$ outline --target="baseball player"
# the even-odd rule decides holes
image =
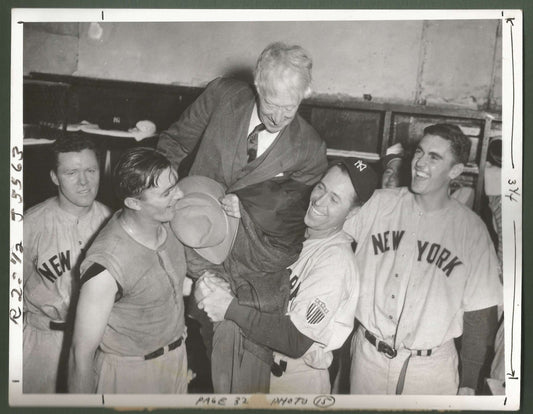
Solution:
[[[243,305],[215,278],[203,277],[200,283],[206,297],[199,303],[213,320],[229,319],[238,324],[246,336],[275,350],[270,385],[270,393],[330,393],[331,387],[328,369],[332,361],[332,351],[340,347],[353,329],[355,307],[359,291],[358,273],[351,245],[353,240],[341,229],[346,218],[352,216],[371,195],[377,185],[377,177],[370,167],[361,160],[344,159],[331,167],[313,190],[305,219],[307,238],[297,261],[289,267],[286,278],[290,278],[290,292],[287,311],[283,314],[262,312],[252,307]]]
[[[79,263],[89,242],[110,214],[109,208],[95,200],[99,185],[99,167],[93,143],[87,139],[79,136],[71,136],[67,138],[59,138],[54,145],[55,162],[50,174],[52,181],[58,188],[58,195],[48,199],[28,210],[24,218],[24,300],[23,359],[23,393],[52,393],[63,390],[56,383],[66,380],[66,372],[58,373],[60,362],[62,367],[67,360],[61,356],[66,332],[70,332],[69,308],[71,303],[72,293],[76,289],[79,276]]]
[[[451,180],[460,175],[468,158],[470,142],[456,125],[436,124],[426,128],[411,163],[412,177],[410,189],[404,188],[378,190],[357,215],[347,221],[343,228],[357,240],[356,257],[361,276],[361,291],[355,314],[361,325],[355,334],[352,344],[351,393],[363,394],[473,394],[478,385],[481,369],[493,337],[496,320],[496,306],[502,302],[502,287],[498,278],[498,264],[493,245],[482,220],[467,207],[450,197],[448,189]],[[463,335],[459,357],[453,340]],[[458,371],[459,359],[462,367],[460,375]]]
[[[123,201],[124,208],[116,212],[94,241],[81,267],[81,290],[77,308],[69,367],[69,392],[85,393],[186,393],[188,384],[185,339],[184,305],[182,295],[186,267],[183,246],[173,235],[168,223],[174,217],[174,206],[182,194],[177,184],[177,175],[166,158],[155,150],[141,147],[125,152],[115,168],[115,179],[118,195]]]

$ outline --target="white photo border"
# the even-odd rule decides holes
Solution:
[[[522,128],[523,98],[523,29],[522,12],[518,10],[285,10],[266,9],[260,10],[184,9],[13,9],[11,21],[12,44],[11,49],[10,205],[9,342],[9,404],[13,406],[68,406],[212,408],[355,409],[515,410],[520,408],[521,366],[522,250],[522,177],[523,133]],[[505,396],[398,396],[382,395],[378,397],[369,395],[281,395],[267,394],[244,395],[194,394],[146,396],[136,395],[22,394],[22,255],[23,219],[22,212],[23,84],[23,22],[114,22],[259,21],[442,20],[457,20],[500,19],[502,23],[502,117],[503,155],[502,178],[504,300],[505,322],[505,357],[506,379]]]

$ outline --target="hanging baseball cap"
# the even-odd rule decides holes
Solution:
[[[404,155],[404,150],[402,144],[398,142],[398,143],[395,144],[387,148],[385,156],[380,160],[382,168],[384,171],[386,169],[388,165],[392,160],[396,160],[400,161],[403,159]]]
[[[487,152],[487,160],[492,164],[501,167],[502,165],[502,136],[500,135],[490,136]]]
[[[330,164],[330,167],[337,165],[343,165],[346,169],[359,199],[364,203],[369,200],[378,185],[378,177],[371,165],[361,159],[350,157],[335,158]]]
[[[239,224],[239,219],[227,215],[223,209],[219,199],[225,195],[225,190],[219,183],[207,177],[199,176],[189,176],[181,180],[178,185],[184,195],[176,204],[174,217],[169,224],[178,239],[184,244],[192,248],[202,257],[215,264],[220,264],[225,260],[233,245]]]

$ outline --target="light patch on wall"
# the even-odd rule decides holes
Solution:
[[[97,22],[93,22],[89,24],[88,33],[88,38],[94,41],[100,41],[102,38],[103,34],[103,30],[102,26],[98,23]]]
[[[115,23],[89,22],[91,23],[81,23],[81,34],[80,38],[84,40],[90,44],[97,45],[107,43],[115,30]]]

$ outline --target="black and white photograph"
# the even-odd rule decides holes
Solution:
[[[522,11],[515,10],[307,10],[95,9],[12,9],[11,80],[9,402],[12,406],[211,408],[518,410],[521,390],[522,178]]]

